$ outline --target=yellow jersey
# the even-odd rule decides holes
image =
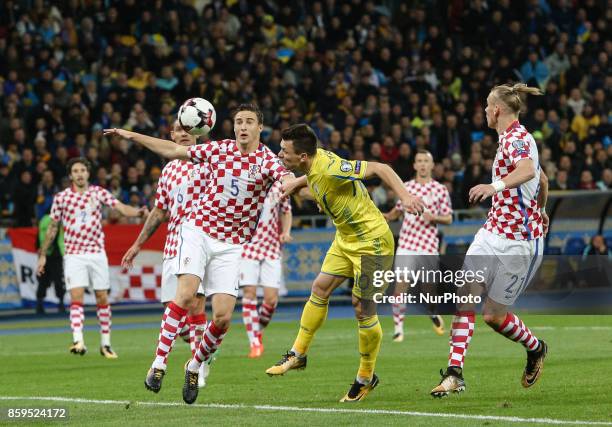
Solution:
[[[372,201],[363,182],[367,168],[367,161],[350,161],[343,159],[331,152],[319,148],[307,175],[308,187],[319,205],[331,218],[343,240],[370,240],[380,237],[389,230],[388,224],[382,214]]]

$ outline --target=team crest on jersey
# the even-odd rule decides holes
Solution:
[[[249,170],[249,178],[256,178],[257,174],[261,173],[261,169],[259,165],[250,165]]]
[[[341,164],[340,169],[342,172],[350,172],[352,171],[352,167],[351,163],[345,160],[342,160]]]
[[[513,149],[514,148],[519,151],[523,152],[527,150],[527,144],[525,141],[521,140],[516,140],[512,142]]]

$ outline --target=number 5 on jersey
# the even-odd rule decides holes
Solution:
[[[232,178],[231,183],[231,190],[230,192],[232,196],[237,197],[239,193],[238,181],[240,181],[236,178]]]

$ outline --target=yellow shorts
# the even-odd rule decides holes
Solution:
[[[394,251],[394,238],[390,229],[381,236],[371,240],[361,241],[345,241],[337,232],[333,242],[325,257],[321,270],[322,273],[354,279],[353,294],[359,298],[371,299],[374,293],[384,291],[385,287],[375,287],[371,284],[374,271],[392,270]]]

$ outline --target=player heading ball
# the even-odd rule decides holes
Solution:
[[[303,173],[302,177],[282,183],[286,195],[307,186],[310,194],[325,213],[331,217],[337,230],[335,238],[326,256],[320,273],[313,283],[311,295],[303,310],[297,337],[290,351],[285,354],[278,363],[265,371],[270,375],[281,375],[291,369],[306,368],[306,354],[317,330],[321,327],[327,316],[329,298],[333,290],[339,286],[348,278],[353,278],[355,282],[352,299],[359,330],[359,342],[360,364],[354,383],[341,401],[349,402],[362,400],[379,382],[374,370],[382,336],[382,331],[373,301],[374,287],[360,287],[365,269],[361,258],[370,255],[377,259],[387,258],[390,262],[384,269],[391,268],[394,246],[393,236],[382,214],[373,203],[362,181],[376,175],[398,194],[406,210],[413,213],[422,213],[424,203],[418,198],[410,195],[395,172],[388,165],[372,162],[344,160],[331,152],[318,148],[318,140],[313,130],[307,124],[296,124],[282,131],[281,150],[278,156],[287,169]]]

